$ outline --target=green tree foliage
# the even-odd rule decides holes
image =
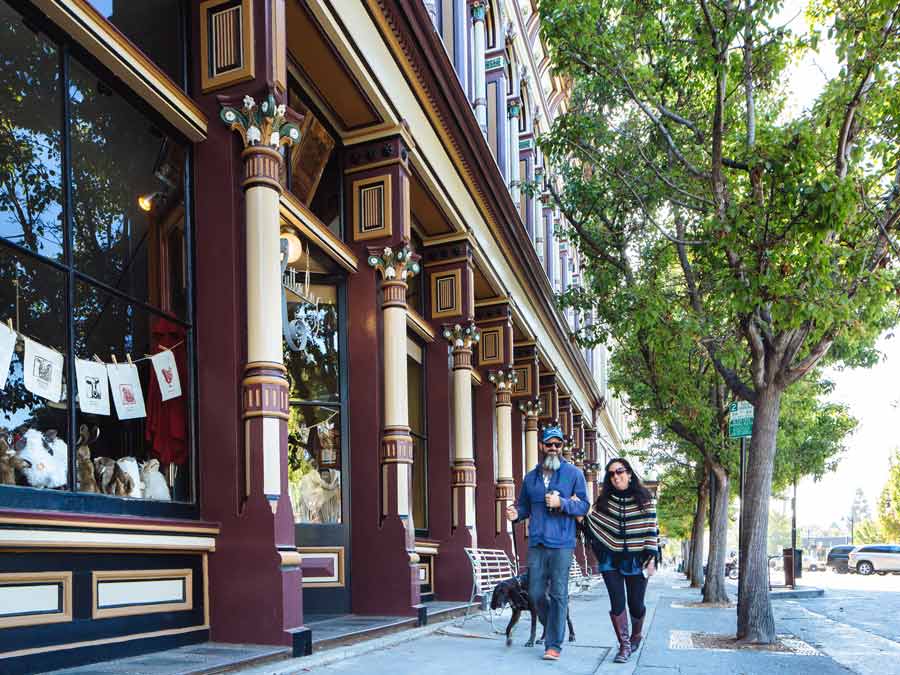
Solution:
[[[890,467],[888,478],[880,495],[878,503],[878,522],[884,534],[884,540],[895,542],[900,542],[900,449],[894,451],[890,461]]]
[[[854,544],[858,545],[885,542],[888,538],[884,530],[878,520],[869,518],[862,521],[856,525],[854,536]]]
[[[748,459],[737,634],[742,641],[768,643],[776,636],[768,595],[765,550],[777,433],[784,392],[811,372],[826,355],[852,363],[871,363],[873,338],[893,319],[898,289],[897,249],[891,238],[900,223],[900,120],[900,77],[894,65],[900,58],[900,10],[895,0],[868,0],[852,3],[816,0],[809,11],[817,30],[802,38],[772,22],[782,3],[777,0],[751,2],[694,0],[542,0],[539,10],[554,65],[574,86],[568,108],[541,143],[557,174],[547,185],[568,218],[572,235],[589,260],[586,291],[572,305],[583,310],[609,303],[625,321],[665,320],[670,307],[694,344],[701,346],[731,393],[755,405],[756,419]],[[793,116],[784,107],[786,71],[792,57],[815,47],[821,29],[834,41],[843,68],[809,109]],[[601,339],[610,326],[595,325],[585,340]]]

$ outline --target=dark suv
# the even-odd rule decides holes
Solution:
[[[849,554],[855,547],[851,545],[839,545],[831,548],[828,552],[826,562],[826,567],[838,573],[844,574],[848,572],[848,562]]]

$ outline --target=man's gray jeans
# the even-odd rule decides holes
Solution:
[[[541,620],[546,628],[545,648],[561,650],[565,632],[568,600],[568,579],[574,548],[556,549],[538,545],[528,549],[529,594],[537,606]]]

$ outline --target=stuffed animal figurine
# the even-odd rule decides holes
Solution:
[[[0,485],[16,485],[16,470],[22,472],[25,468],[30,468],[30,463],[18,456],[12,446],[8,437],[4,433],[0,435]]]
[[[165,479],[159,470],[159,461],[156,459],[152,459],[141,465],[141,477],[144,488],[143,498],[160,501],[171,501],[171,497],[168,485]]]
[[[141,484],[140,469],[137,460],[133,457],[125,457],[117,460],[117,464],[122,472],[126,474],[131,480],[132,486],[127,496],[140,499],[142,497],[143,487]]]
[[[51,451],[51,444],[41,432],[35,429],[28,429],[17,443],[16,448],[19,458],[30,465],[21,470],[29,485],[33,487],[55,488],[66,485],[67,468],[67,448],[61,440],[62,448],[57,447],[56,452],[63,454],[60,458],[66,465],[62,467],[58,466],[58,459]],[[52,441],[56,440],[54,432]]]
[[[67,486],[68,470],[68,446],[58,435],[56,429],[50,429],[44,433],[44,445],[53,456],[55,461],[55,467],[52,476],[52,483],[50,487],[55,488]]]
[[[78,479],[77,490],[81,492],[86,492],[95,493],[100,491],[95,478],[95,469],[94,464],[91,459],[91,454],[90,445],[94,443],[99,437],[99,427],[95,426],[92,432],[89,432],[88,426],[83,424],[80,428],[77,451],[77,469]]]
[[[118,496],[126,496],[130,495],[134,488],[134,483],[131,477],[122,470],[115,460],[107,457],[98,457],[94,459],[95,473],[100,493]]]

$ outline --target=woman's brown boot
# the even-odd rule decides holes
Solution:
[[[619,649],[617,654],[612,661],[615,663],[626,663],[631,655],[631,648],[629,635],[628,618],[627,610],[623,610],[620,614],[616,615],[610,612],[611,619],[619,644]]]
[[[643,615],[639,618],[631,617],[631,622],[632,626],[630,640],[631,653],[636,653],[642,640],[642,629],[644,618],[646,615],[646,608]]]

